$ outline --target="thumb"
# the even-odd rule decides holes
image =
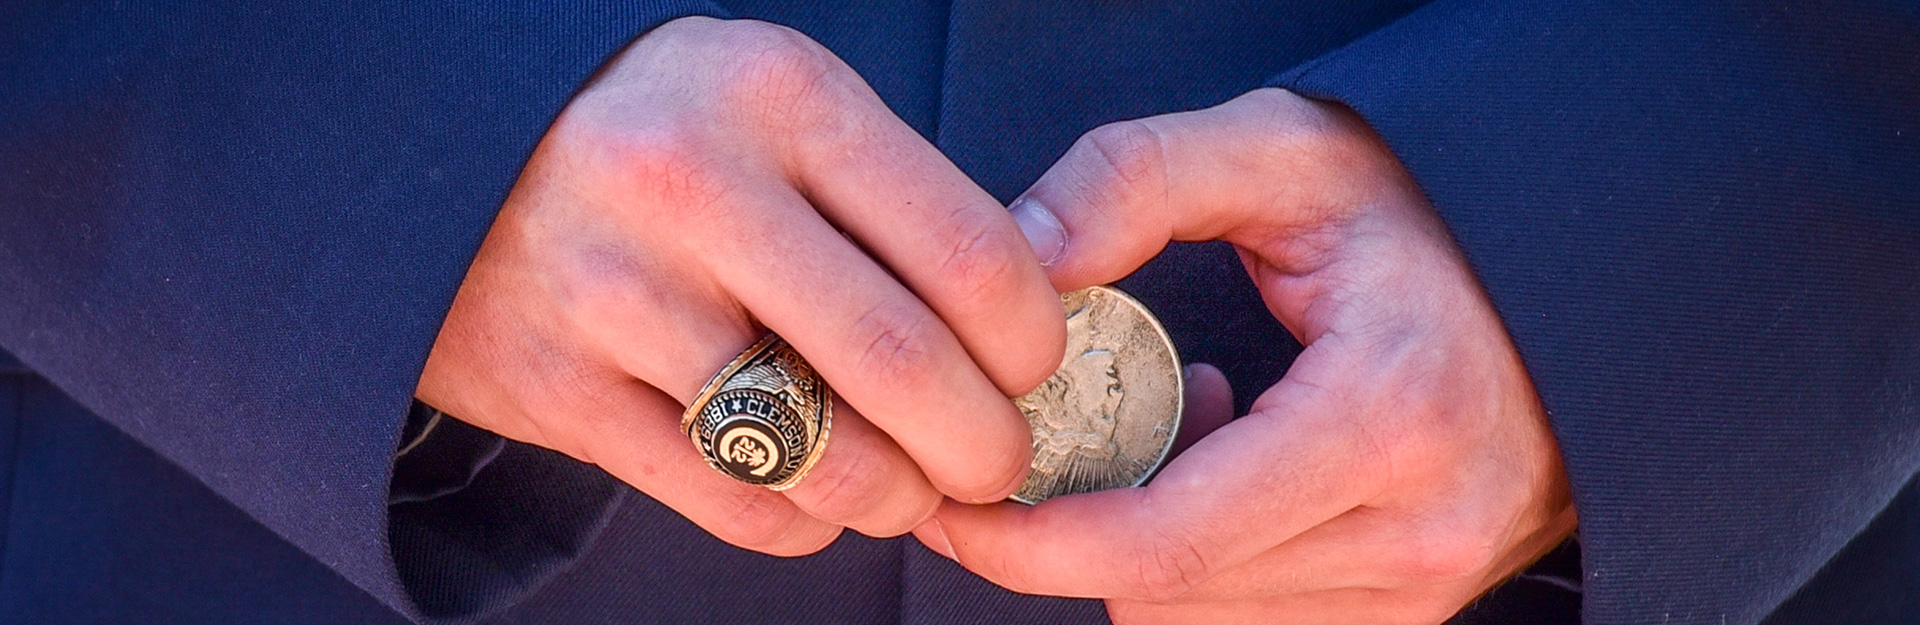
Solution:
[[[1197,441],[1231,421],[1234,409],[1233,393],[1230,384],[1221,371],[1210,364],[1196,363],[1183,369],[1185,393],[1184,406],[1179,430],[1175,437],[1169,458],[1176,457]]]
[[[1168,242],[1222,239],[1259,250],[1267,240],[1299,235],[1296,227],[1326,220],[1319,207],[1355,205],[1353,196],[1373,169],[1348,138],[1365,123],[1327,104],[1310,101],[1280,89],[1260,89],[1213,108],[1112,123],[1087,132],[1009,208],[1056,289],[1062,292],[1121,279],[1158,254]]]

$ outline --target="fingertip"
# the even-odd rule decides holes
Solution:
[[[914,529],[912,533],[928,549],[958,563],[958,558],[938,519],[931,516],[927,521]]]
[[[1022,196],[1009,205],[1009,211],[1042,267],[1051,267],[1065,257],[1069,243],[1068,232],[1064,224],[1053,211],[1039,200],[1029,196]]]
[[[1182,370],[1185,389],[1185,399],[1190,407],[1209,417],[1224,416],[1230,418],[1233,406],[1233,392],[1230,383],[1222,371],[1210,363],[1199,362],[1186,365]]]
[[[940,468],[921,464],[941,492],[953,500],[965,504],[984,504],[1005,500],[1025,482],[1032,459],[1032,429],[1021,412],[1009,399],[999,398],[976,414],[974,426],[967,433],[972,449],[954,449],[950,443]]]
[[[1008,399],[998,398],[1010,415],[990,418],[994,423],[977,422],[962,431],[947,429],[942,433],[928,433],[935,438],[924,442],[942,446],[935,449],[922,449],[922,455],[916,457],[923,472],[940,494],[959,502],[977,504],[1002,501],[1018,489],[1026,478],[1031,460],[1031,428]]]
[[[823,523],[796,524],[796,530],[792,536],[776,545],[762,550],[766,554],[781,557],[800,557],[814,554],[824,550],[835,542],[844,531],[844,527]]]
[[[892,538],[911,532],[913,528],[920,526],[931,520],[938,509],[939,503],[945,498],[921,476],[912,495],[916,502],[909,504],[907,508],[919,510],[918,514],[908,522],[901,524],[897,532],[890,530],[884,535],[874,537],[883,538]]]
[[[1046,213],[1044,219],[1059,225],[1063,243],[1052,257],[1041,256],[1043,250],[1035,249],[1036,258],[1042,261],[1041,268],[1046,281],[1055,295],[1095,285],[1106,283],[1118,278],[1106,276],[1112,268],[1104,266],[1115,260],[1106,253],[1113,243],[1107,239],[1111,234],[1110,229],[1082,222],[1086,219],[1076,214],[1072,207],[1073,199],[1065,197],[1066,193],[1050,188],[1051,184],[1044,177],[1027,194],[1015,200],[1009,209],[1015,211],[1016,220],[1022,219],[1022,213]],[[1042,200],[1041,196],[1057,196],[1052,200]],[[1023,233],[1028,226],[1022,225]]]
[[[1219,369],[1207,363],[1194,363],[1183,368],[1185,395],[1181,424],[1173,445],[1172,456],[1177,456],[1205,436],[1230,422],[1233,415],[1234,402],[1230,383]]]
[[[1171,238],[1167,220],[1174,216],[1166,203],[1164,161],[1157,136],[1144,122],[1135,121],[1107,124],[1083,135],[1009,207],[1026,230],[1030,222],[1034,230],[1047,231],[1043,226],[1058,225],[1059,238],[1041,238],[1035,250],[1052,285],[1061,292],[1111,282],[1132,272],[1162,249]]]
[[[1017,462],[1003,462],[998,465],[1003,467],[1012,466],[1010,471],[1003,469],[1004,477],[987,483],[994,486],[970,489],[955,489],[961,492],[947,494],[959,503],[977,505],[994,503],[1004,501],[1020,488],[1030,472],[1031,454],[1030,442],[1020,448],[1023,453],[1016,454]],[[1023,432],[1027,432],[1026,427],[1023,421]]]
[[[1053,499],[1035,506],[1007,502],[985,505],[969,505],[948,499],[934,515],[941,534],[923,538],[944,541],[946,555],[976,574],[1000,586],[1020,593],[1087,597],[1098,596],[1093,579],[1105,576],[1097,563],[1105,551],[1102,540],[1089,531],[1113,518],[1114,509],[1094,510],[1082,505],[1077,512],[1059,506],[1061,499]],[[928,547],[940,552],[936,543]],[[916,535],[930,531],[922,528]]]
[[[1077,144],[1007,207],[1026,237],[1050,284],[1056,292],[1062,293],[1098,283],[1085,281],[1082,276],[1086,272],[1080,259],[1088,246],[1100,247],[1098,232],[1089,230],[1080,211],[1081,195],[1094,190],[1086,184],[1073,182],[1078,176],[1079,168],[1071,166],[1078,149]]]
[[[1066,313],[1058,294],[1049,289],[1044,304],[1023,315],[1031,318],[1030,322],[1022,324],[1022,336],[1009,347],[1019,353],[1008,376],[993,376],[1000,391],[1008,397],[1018,397],[1033,391],[1058,370],[1065,355],[1067,338]]]
[[[979,539],[982,532],[997,538],[1008,537],[1002,530],[1010,529],[1004,524],[1012,520],[1005,515],[1029,512],[1033,506],[1011,503],[971,504],[948,498],[942,502],[928,522],[915,530],[917,538],[928,529],[927,525],[938,524],[939,536],[956,559],[958,551],[971,547],[980,547]]]
[[[1016,289],[979,308],[973,316],[981,321],[957,328],[969,352],[1000,393],[1007,397],[1018,397],[1037,387],[1058,369],[1065,352],[1067,330],[1065,320],[1066,314],[1059,291],[1055,290],[1048,277],[1035,273],[1030,280],[1023,279]]]

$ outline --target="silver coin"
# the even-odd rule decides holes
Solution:
[[[1098,286],[1062,294],[1068,332],[1066,352],[1060,368],[1034,391],[1014,400],[1029,421],[1034,440],[1031,474],[1011,499],[1032,505],[1050,497],[1142,485],[1165,461],[1180,423],[1183,405],[1183,379],[1175,347],[1160,323],[1139,302],[1115,288]]]

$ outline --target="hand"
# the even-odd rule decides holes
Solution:
[[[1057,237],[1038,237],[1036,246],[1056,287],[1063,290],[1120,279],[1159,252],[1169,240],[1225,240],[1234,244],[1272,314],[1306,346],[1285,377],[1258,398],[1249,414],[1200,439],[1145,487],[1058,498],[1034,506],[946,504],[916,536],[989,580],[1024,593],[1103,598],[1118,623],[1437,623],[1558,544],[1576,525],[1566,478],[1540,403],[1507,333],[1445,229],[1406,172],[1359,118],[1343,108],[1265,88],[1211,109],[1113,124],[1088,133],[1013,206],[1025,223],[1061,223]],[[1219,422],[1225,382],[1215,373],[1194,387],[1198,422]]]
[[[877,537],[902,534],[927,519],[944,495],[968,502],[1000,500],[1019,486],[1030,459],[1028,425],[1007,398],[1037,385],[1058,363],[1065,339],[1060,304],[1015,223],[1002,207],[892,113],[849,67],[798,32],[769,24],[688,18],[663,25],[622,52],[563,112],[531,158],[469,271],[432,350],[417,396],[480,427],[594,463],[732,544],[773,554],[798,555],[823,548],[846,526]],[[823,459],[798,485],[781,493],[739,483],[709,468],[679,429],[682,411],[710,377],[770,328],[807,357],[840,396]]]

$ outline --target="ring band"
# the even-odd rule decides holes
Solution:
[[[779,491],[792,487],[802,479],[823,454],[831,424],[832,391],[811,365],[779,336],[769,333],[719,371],[704,387],[684,413],[682,428],[711,467],[735,479]]]

